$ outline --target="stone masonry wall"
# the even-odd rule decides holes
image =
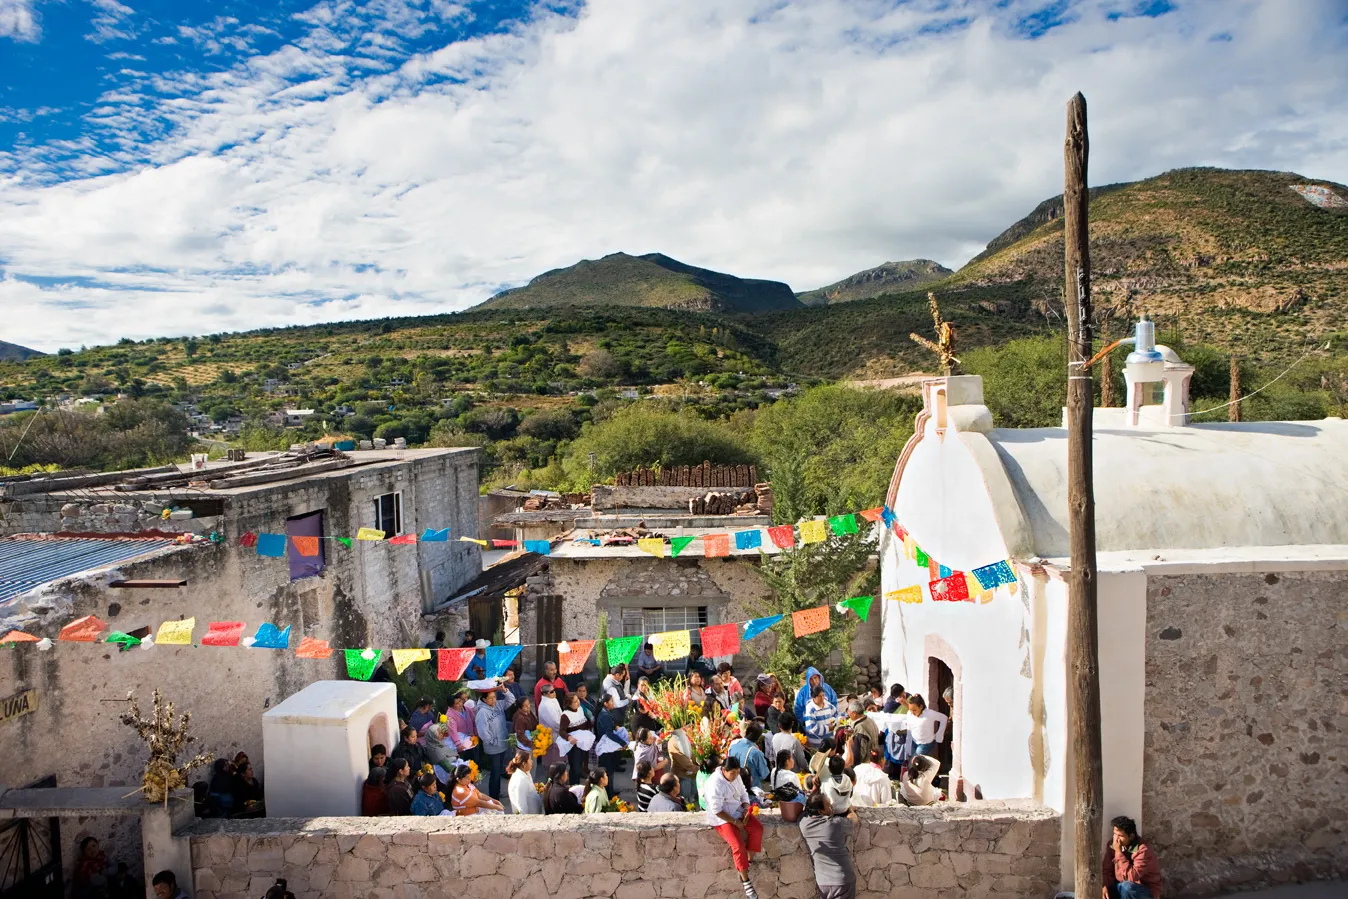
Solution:
[[[278,876],[286,878],[297,899],[413,899],[468,895],[476,899],[692,899],[741,894],[726,845],[700,814],[629,815],[270,820],[198,823],[190,832],[196,899],[250,899],[264,894]],[[918,809],[861,810],[852,846],[860,899],[1000,899],[1052,895],[1059,886],[1059,820],[1052,811],[1027,804],[981,803]],[[796,827],[766,812],[764,851],[751,870],[755,886],[762,899],[811,899],[816,895],[811,860]]]
[[[1143,835],[1157,847],[1171,895],[1206,895],[1218,887],[1348,876],[1348,614],[1348,572],[1289,572],[1149,577],[1147,587],[1146,745],[1143,784]]]

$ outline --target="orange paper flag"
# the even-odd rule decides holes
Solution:
[[[729,545],[729,534],[710,534],[703,536],[704,552],[704,556],[709,558],[729,556],[730,552]]]
[[[0,644],[8,643],[27,642],[38,642],[39,638],[18,630],[11,630],[2,637],[0,637]]]
[[[57,640],[76,642],[96,642],[100,633],[108,626],[96,617],[91,615],[80,618],[62,628]]]
[[[829,607],[826,605],[794,612],[792,616],[794,635],[800,637],[828,629],[830,625]]]
[[[568,651],[562,652],[559,645],[559,673],[563,675],[575,675],[581,673],[596,641],[590,640],[586,641],[568,641]]]
[[[301,556],[308,557],[316,557],[319,553],[319,538],[316,536],[292,536],[290,539],[295,549]]]
[[[858,513],[867,521],[872,522],[878,522],[882,520],[883,512],[883,507],[876,507],[871,509],[862,510]]]
[[[315,638],[305,636],[296,650],[296,657],[302,658],[325,659],[331,657],[333,652],[326,640],[319,640]]]

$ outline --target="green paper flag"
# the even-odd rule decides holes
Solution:
[[[828,521],[831,532],[836,535],[840,535],[854,534],[858,533],[858,526],[855,515],[851,514],[831,516]]]
[[[633,659],[643,640],[643,635],[635,635],[618,638],[608,639],[606,645],[607,662],[611,666],[628,663]]]
[[[671,557],[676,557],[697,538],[690,536],[683,536],[681,537],[671,537]]]
[[[338,537],[335,539],[345,547],[350,548],[353,542],[351,538],[342,537]]]
[[[353,680],[368,681],[372,676],[380,658],[380,651],[369,649],[344,649],[347,674]]]
[[[860,596],[847,599],[838,604],[843,608],[849,609],[857,614],[857,615],[863,622],[867,620],[874,598],[873,596]]]
[[[925,568],[929,566],[930,560],[928,554],[919,547],[916,547],[915,552],[915,562],[918,567]]]
[[[139,638],[123,632],[118,631],[114,631],[106,637],[105,642],[110,643],[123,644],[129,646],[134,646],[138,645],[142,642]]]

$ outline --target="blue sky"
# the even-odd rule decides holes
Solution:
[[[661,251],[696,264],[810,288],[888,259],[931,257],[954,267],[1060,186],[1063,104],[1079,88],[1091,102],[1093,183],[1140,178],[1182,165],[1272,168],[1348,183],[1348,3],[1343,0],[603,0],[568,2],[413,0],[271,2],[160,0],[0,0],[0,307],[0,339],[49,349],[138,337],[458,310],[547,269],[616,251]]]

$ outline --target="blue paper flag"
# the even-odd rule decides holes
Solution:
[[[268,622],[260,625],[257,632],[254,636],[253,648],[280,649],[288,648],[291,626],[287,625],[284,630],[280,630],[273,624]]]
[[[531,552],[549,556],[551,547],[550,541],[546,540],[527,540],[523,542],[523,547],[526,552]]]
[[[758,548],[762,546],[762,533],[760,529],[738,531],[734,533],[736,549],[742,550]]]
[[[448,542],[450,532],[450,528],[438,529],[440,530],[427,528],[420,537],[420,542]]]
[[[953,570],[944,565],[938,565],[939,573],[939,578],[948,578],[953,574]]]
[[[748,640],[762,633],[782,619],[785,616],[781,614],[767,617],[754,619],[746,622],[743,637],[744,640]]]
[[[984,589],[993,589],[998,586],[1015,582],[1015,575],[1007,560],[1003,560],[980,568],[974,569],[972,573]]]
[[[897,520],[896,517],[890,508],[887,505],[882,508],[881,516],[883,521],[886,526],[892,528],[895,524]]]
[[[502,677],[506,670],[523,649],[521,645],[494,645],[486,648],[485,653],[485,678],[491,678]]]
[[[282,534],[275,534],[266,533],[258,535],[256,546],[257,556],[284,557],[286,550],[286,536]]]

